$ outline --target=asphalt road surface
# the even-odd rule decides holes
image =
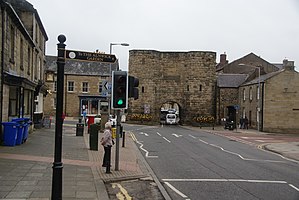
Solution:
[[[179,126],[147,126],[125,125],[126,131],[130,131],[143,155],[153,171],[168,193],[172,200],[201,200],[213,200],[217,199],[226,200],[238,199],[247,200],[263,199],[268,200],[299,200],[299,164],[290,160],[285,159],[272,153],[259,149],[254,146],[238,142],[234,140],[205,132],[200,130],[196,131],[187,129]]]

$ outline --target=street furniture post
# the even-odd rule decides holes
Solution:
[[[61,160],[62,154],[62,140],[63,110],[63,105],[64,83],[64,77],[65,55],[65,46],[67,46],[63,43],[66,41],[66,37],[63,35],[59,35],[58,38],[59,43],[57,45],[58,54],[57,59],[57,82],[56,105],[56,110],[55,133],[55,143],[54,156],[52,180],[52,192],[51,199],[54,200],[61,200],[62,198],[62,174],[63,164]]]

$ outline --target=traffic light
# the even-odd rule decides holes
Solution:
[[[132,76],[129,76],[129,86],[128,91],[129,95],[128,93],[129,98],[134,97],[134,100],[138,99],[139,95],[139,91],[138,89],[139,83],[139,79]]]
[[[111,103],[111,108],[114,109],[127,109],[128,103],[128,76],[126,71],[113,71],[112,74],[112,84]]]

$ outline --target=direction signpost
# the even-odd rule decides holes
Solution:
[[[71,60],[76,60],[94,62],[102,62],[111,63],[115,63],[116,60],[116,56],[111,54],[104,54],[91,52],[87,52],[72,50],[65,50],[65,58]]]
[[[59,43],[57,45],[57,95],[56,94],[57,102],[56,113],[55,136],[55,140],[54,159],[53,166],[52,185],[52,189],[51,200],[62,200],[62,171],[63,167],[62,158],[62,141],[63,111],[63,100],[64,86],[63,88],[64,80],[64,68],[66,59],[71,60],[76,60],[94,62],[99,62],[116,63],[116,56],[111,54],[103,54],[90,52],[86,52],[71,50],[66,50],[64,42],[66,41],[66,37],[63,35],[59,35],[58,38]],[[108,94],[109,87],[109,83],[106,82],[103,87]]]

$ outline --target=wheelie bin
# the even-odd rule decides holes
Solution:
[[[23,138],[23,142],[26,142],[28,137],[29,131],[30,124],[31,126],[32,124],[32,120],[31,122],[30,118],[23,118],[25,122],[24,131]]]
[[[26,134],[25,131],[26,123],[24,119],[25,118],[13,118],[12,121],[13,122],[17,123],[19,125],[18,128],[17,137],[18,135],[17,140],[17,144],[20,144],[24,142],[24,134]]]
[[[23,139],[24,129],[25,124],[22,124],[16,123],[17,128],[17,132],[16,145],[21,145],[23,143]]]
[[[2,122],[2,124],[4,127],[4,135],[3,133],[4,145],[7,146],[14,146],[16,145],[17,135],[18,127],[18,123],[14,122]]]

